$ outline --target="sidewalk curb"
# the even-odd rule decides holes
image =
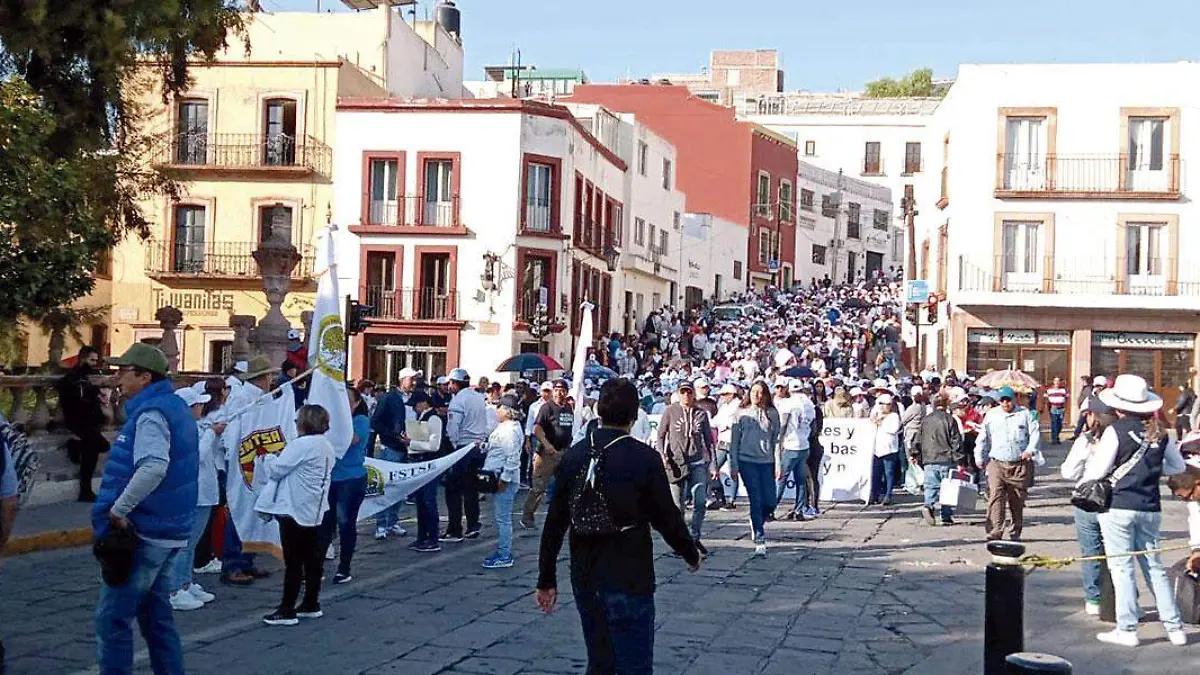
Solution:
[[[10,539],[0,557],[13,557],[30,553],[68,548],[81,547],[90,544],[92,537],[92,528],[84,527],[71,529],[44,532]]]

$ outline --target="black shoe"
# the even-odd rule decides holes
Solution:
[[[463,536],[464,539],[476,539],[480,537],[481,533],[480,528],[470,528]]]
[[[425,553],[437,552],[441,550],[440,544],[436,542],[413,542],[406,547],[416,552]]]
[[[956,525],[956,522],[951,519],[953,518],[944,518],[939,522],[943,526],[951,526]]]
[[[738,508],[736,504],[732,502],[728,502],[719,507],[723,511],[734,511]]]
[[[709,552],[707,548],[697,539],[694,543],[696,547],[700,554],[701,559],[705,559],[709,556]]]
[[[297,618],[308,619],[315,619],[323,617],[323,611],[318,603],[314,606],[307,607],[302,605],[301,607],[297,608],[295,615]]]
[[[891,506],[893,502],[891,497],[886,497],[881,502],[882,506]]]
[[[293,626],[298,624],[299,620],[295,612],[287,613],[276,610],[270,614],[263,616],[263,623],[273,626]]]
[[[94,503],[97,498],[95,494],[91,492],[80,493],[77,498],[77,502],[84,503]]]
[[[793,512],[789,512],[785,515],[784,520],[788,521],[792,521],[796,520],[796,514]]]
[[[453,534],[447,531],[439,537],[439,541],[443,542],[456,543],[460,543],[464,541],[464,536],[460,534]]]
[[[921,511],[922,519],[926,525],[933,526],[936,524],[934,508],[929,506],[924,506]]]

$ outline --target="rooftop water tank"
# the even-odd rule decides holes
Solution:
[[[449,33],[457,38],[461,39],[461,13],[452,0],[445,0],[436,6],[436,23]]]

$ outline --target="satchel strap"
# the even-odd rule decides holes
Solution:
[[[1148,449],[1148,441],[1143,439],[1139,448],[1128,460],[1114,470],[1111,475],[1111,481],[1114,486],[1130,472],[1144,456]]]

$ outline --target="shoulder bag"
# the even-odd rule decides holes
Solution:
[[[1144,439],[1141,445],[1134,455],[1104,478],[1082,482],[1073,489],[1071,503],[1078,508],[1088,513],[1103,513],[1108,511],[1111,505],[1113,486],[1123,478],[1142,459],[1148,448],[1148,444]]]

